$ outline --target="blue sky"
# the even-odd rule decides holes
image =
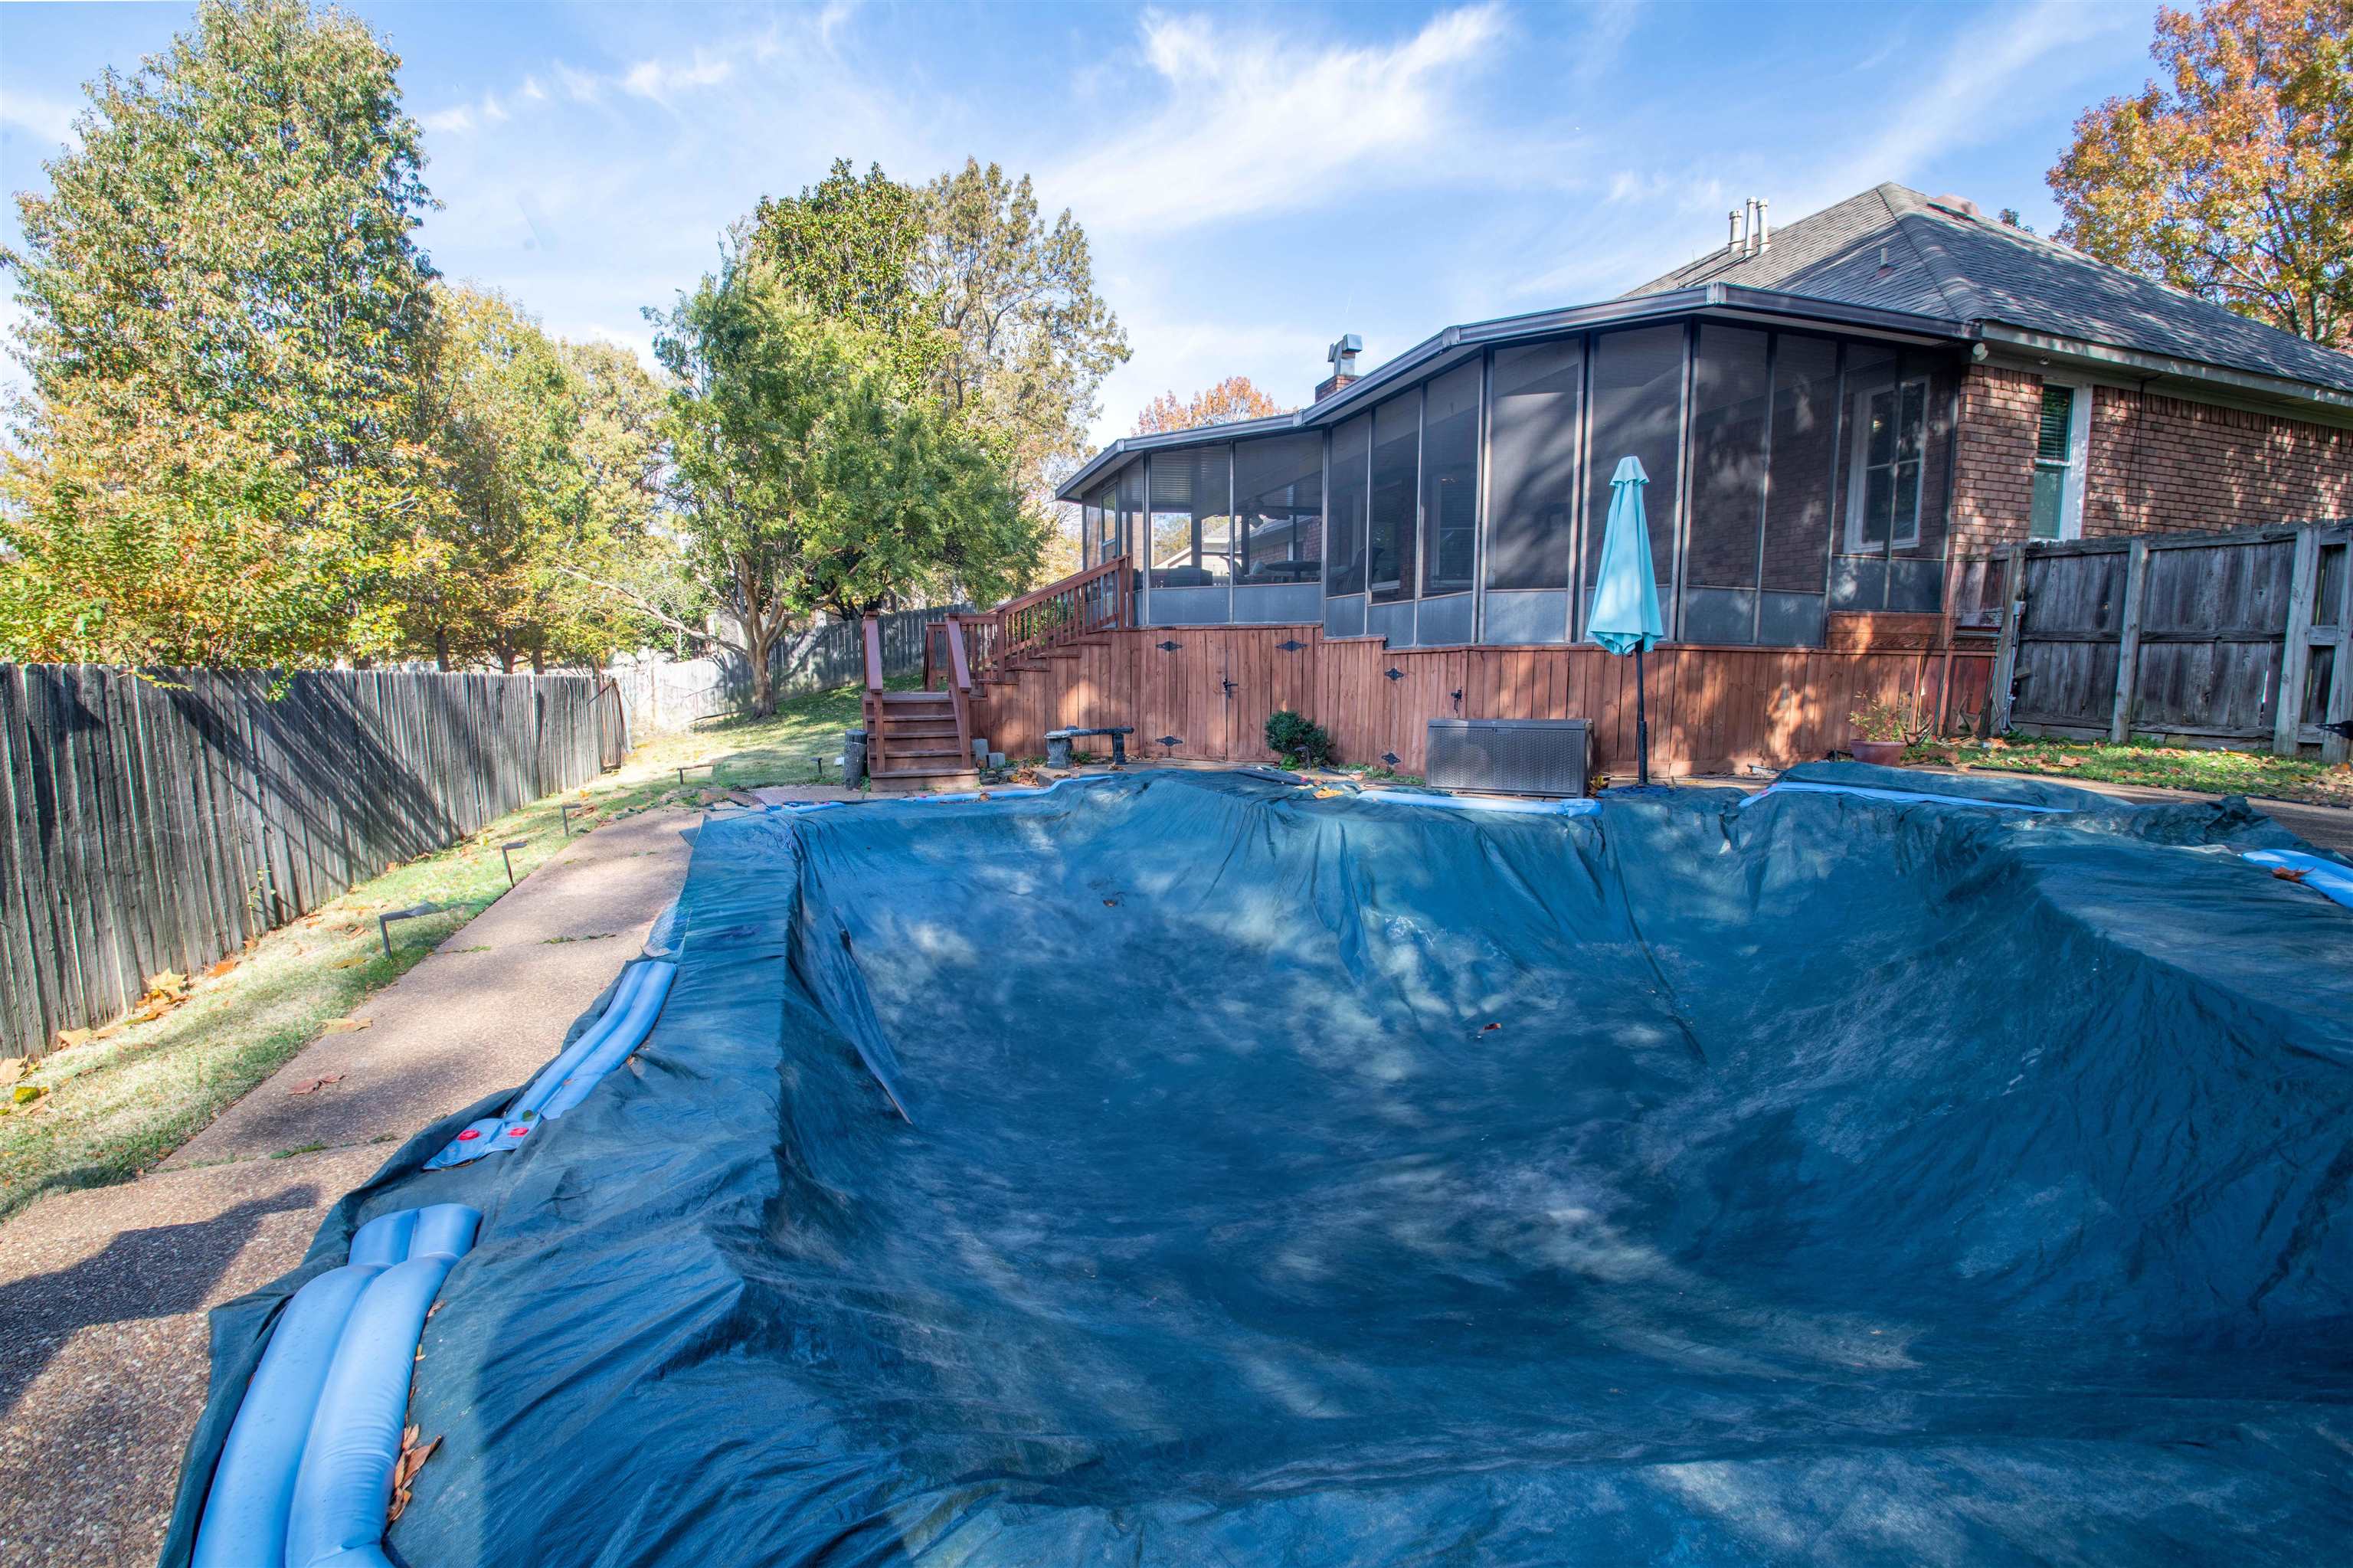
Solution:
[[[1286,401],[1304,401],[1335,335],[1360,332],[1369,367],[1450,323],[1604,298],[1724,241],[1725,208],[1760,194],[1780,224],[1885,178],[2019,209],[2044,233],[2056,225],[2043,176],[2082,109],[2147,78],[2151,4],[1454,5],[459,5],[357,4],[402,57],[406,105],[427,128],[427,180],[440,201],[422,241],[446,274],[506,290],[559,334],[647,344],[641,307],[664,304],[715,261],[720,232],[764,195],[797,191],[841,155],[918,180],[975,155],[1033,175],[1047,209],[1071,207],[1093,240],[1099,288],[1128,329],[1135,357],[1105,386],[1098,437],[1121,434],[1150,397],[1242,372]],[[0,6],[0,178],[10,191],[40,184],[88,80],[110,64],[128,69],[188,23],[188,5]]]

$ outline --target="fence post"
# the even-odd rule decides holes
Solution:
[[[2010,728],[2019,632],[2022,609],[2024,546],[2012,545],[2005,551],[2002,581],[2002,618],[1988,699],[1988,737],[2003,734]]]
[[[2274,696],[2273,752],[2290,758],[2297,755],[2302,717],[2303,692],[2308,667],[2313,604],[2317,587],[2318,528],[2309,524],[2297,527],[2278,679]]]
[[[2137,703],[2137,670],[2147,572],[2148,548],[2146,537],[2135,536],[2129,541],[2110,731],[2111,744],[2122,745],[2129,739]]]

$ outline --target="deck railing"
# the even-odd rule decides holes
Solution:
[[[958,618],[970,669],[978,679],[999,674],[1012,662],[1102,632],[1134,626],[1134,573],[1129,558],[1121,556],[1011,600],[987,613]],[[924,685],[932,688],[947,670],[947,648],[941,622],[928,629]]]
[[[966,645],[967,621],[953,614],[926,626],[926,690],[933,690],[934,671],[944,677],[955,728],[955,749],[960,767],[972,759],[975,734],[971,704],[974,673]],[[882,644],[876,617],[870,615],[863,619],[863,645],[865,652],[865,688],[863,698],[870,772],[879,775],[889,772],[892,761],[907,751],[890,732],[894,702],[886,694]],[[935,711],[911,715],[918,721],[937,716]],[[908,699],[901,698],[895,705],[907,718]]]
[[[970,706],[973,675],[967,655],[962,620],[951,616],[940,623],[946,652],[947,682],[955,718],[959,756],[969,762],[973,754],[974,733]]]

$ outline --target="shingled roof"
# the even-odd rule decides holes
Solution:
[[[1973,212],[1965,204],[1887,183],[1771,231],[1769,248],[1750,256],[1722,248],[1628,292],[1630,297],[1719,282],[2009,327],[2353,392],[2353,358]]]

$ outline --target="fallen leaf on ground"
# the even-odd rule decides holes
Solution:
[[[345,1017],[329,1020],[321,1030],[322,1034],[353,1032],[369,1028],[373,1023],[373,1019],[357,1019]]]
[[[387,1528],[398,1519],[411,1499],[413,1480],[426,1461],[437,1448],[441,1439],[438,1436],[421,1444],[419,1428],[412,1425],[406,1427],[402,1436],[402,1451],[396,1458],[385,1521]]]
[[[204,969],[204,973],[206,978],[218,978],[231,972],[237,966],[233,959],[224,959]]]
[[[11,1103],[20,1106],[28,1104],[39,1098],[47,1092],[44,1086],[20,1084],[15,1086],[11,1093]]]
[[[129,1015],[133,1022],[150,1021],[162,1016],[186,999],[189,982],[186,977],[175,971],[167,970],[150,977],[138,1006]]]
[[[2308,874],[2306,869],[2275,866],[2272,868],[2272,874],[2276,878],[2300,883],[2304,881]]]
[[[318,1077],[287,1091],[290,1096],[307,1096],[341,1081],[343,1076],[341,1073]]]
[[[364,954],[354,957],[336,961],[329,967],[340,969],[361,966],[368,961],[371,955]]]
[[[58,1036],[58,1050],[70,1049],[89,1042],[94,1037],[95,1032],[91,1028],[61,1030]]]

